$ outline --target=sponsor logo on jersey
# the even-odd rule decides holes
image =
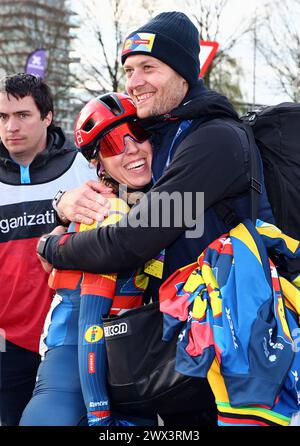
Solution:
[[[88,373],[90,374],[94,374],[96,372],[95,365],[95,352],[89,352],[88,355]]]
[[[88,327],[85,333],[84,338],[87,343],[95,343],[101,341],[101,340],[103,337],[103,329],[98,325],[92,325]]]
[[[107,406],[108,404],[108,400],[104,400],[100,401],[95,401],[97,402],[92,401],[89,403],[89,407],[92,408]]]
[[[229,308],[225,307],[225,311],[226,317],[227,318],[231,333],[232,337],[233,345],[235,349],[238,349],[239,347],[235,332],[234,327],[234,326],[231,315],[231,311]]]

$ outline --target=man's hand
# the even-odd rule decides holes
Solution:
[[[67,228],[63,226],[59,225],[60,226],[57,226],[48,234],[53,235],[60,235],[64,234],[67,230]]]
[[[87,225],[92,224],[94,220],[101,222],[108,215],[108,211],[110,206],[109,201],[105,198],[104,194],[109,194],[113,191],[98,181],[89,180],[79,187],[65,192],[58,204],[59,216],[62,220],[67,220],[75,222],[87,224]]]
[[[53,266],[37,253],[37,256],[40,261],[43,268],[46,272],[46,273],[50,274],[53,268]],[[50,235],[60,235],[64,234],[67,230],[67,228],[63,226],[57,226],[51,231]]]

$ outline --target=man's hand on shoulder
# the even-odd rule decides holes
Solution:
[[[112,192],[112,190],[98,181],[89,180],[79,187],[65,192],[58,203],[58,214],[61,219],[81,223],[88,224],[86,225],[92,224],[94,220],[101,222],[107,216],[110,205],[108,200],[104,195]]]

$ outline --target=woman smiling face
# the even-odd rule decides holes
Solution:
[[[108,174],[120,184],[124,184],[133,189],[138,189],[147,185],[151,181],[152,175],[151,169],[152,157],[152,147],[150,141],[138,142],[129,136],[124,136],[124,142],[125,146],[123,152],[117,155],[104,158],[101,154],[101,145],[100,148],[100,161],[106,173]]]

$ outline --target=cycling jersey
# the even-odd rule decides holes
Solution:
[[[56,391],[58,397],[54,399],[49,387],[47,390],[47,377],[54,361],[57,361],[58,354],[53,355],[52,351],[59,348],[63,350],[68,345],[68,354],[72,354],[72,361],[75,365],[78,360],[79,366],[73,368],[71,383],[80,376],[81,388],[76,390],[77,398],[77,403],[69,406],[66,415],[61,414],[59,421],[63,425],[78,424],[80,419],[87,413],[89,425],[128,425],[132,423],[125,419],[119,420],[112,416],[106,385],[106,355],[102,317],[109,314],[120,314],[129,309],[141,305],[144,291],[147,285],[148,279],[146,275],[140,271],[106,275],[86,273],[78,271],[61,271],[53,270],[49,279],[49,285],[57,290],[46,320],[41,340],[41,352],[47,362],[40,368],[37,384],[32,401],[28,405],[21,421],[21,425],[35,425],[41,422],[41,415],[37,408],[37,400],[41,398],[47,423],[57,423],[57,417],[51,420],[45,406],[51,406],[50,412],[55,413],[54,406],[60,404],[61,399],[60,390]],[[129,209],[125,202],[117,198],[110,198],[111,205],[110,214],[101,225],[115,224]],[[70,225],[69,231],[75,230],[79,232],[97,227],[96,221],[93,225],[75,224]],[[57,369],[68,367],[60,352],[61,361],[56,364]],[[65,378],[64,391],[68,393],[69,379]],[[84,398],[86,409],[82,411],[82,399],[81,390]],[[46,389],[38,383],[44,381]],[[78,351],[71,348],[78,345]],[[49,402],[44,394],[49,394]]]

